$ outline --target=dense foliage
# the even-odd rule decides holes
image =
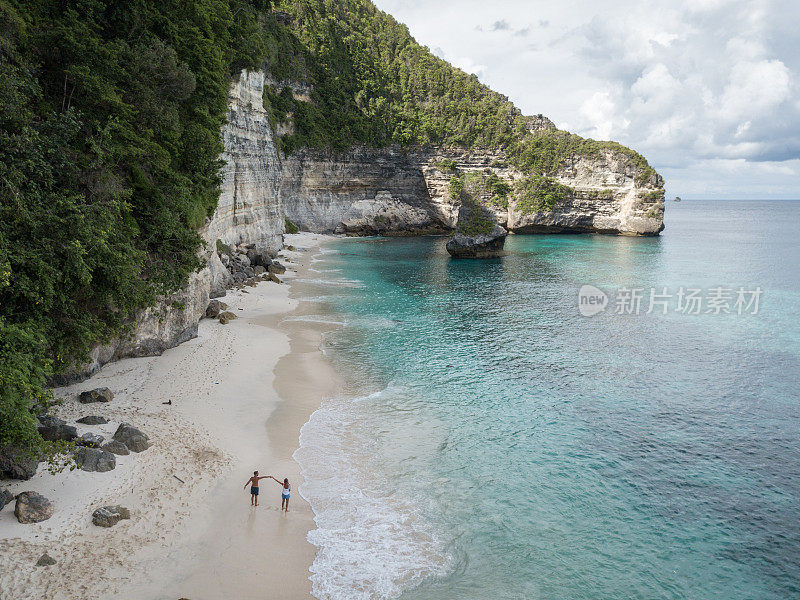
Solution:
[[[481,84],[475,76],[465,73],[436,57],[412,38],[407,28],[366,0],[282,0],[279,7],[292,15],[290,26],[274,31],[276,52],[270,67],[276,82],[265,90],[265,102],[275,123],[292,120],[295,130],[281,138],[286,153],[304,146],[342,150],[358,144],[380,147],[391,144],[406,146],[442,145],[473,148],[504,149],[514,168],[536,179],[526,183],[523,203],[526,209],[552,206],[553,199],[565,199],[563,187],[548,179],[576,156],[595,157],[607,150],[628,158],[637,166],[637,183],[644,185],[655,172],[641,155],[615,142],[600,142],[557,130],[528,131],[527,120],[506,97]],[[310,99],[297,95],[297,86],[310,91]],[[455,172],[452,165],[441,165],[444,172]]]
[[[507,209],[509,196],[513,187],[490,169],[486,169],[483,171],[472,171],[458,174],[451,178],[449,185],[449,195],[454,200],[467,198],[491,207]]]
[[[514,187],[517,210],[523,214],[553,210],[557,206],[564,203],[570,199],[575,192],[571,187],[558,183],[555,179],[540,175],[529,175],[517,181]]]
[[[217,204],[221,124],[225,118],[227,91],[232,74],[261,63],[267,44],[263,13],[269,2],[240,0],[163,1],[62,0],[0,0],[0,443],[31,447],[38,439],[30,407],[42,399],[45,380],[84,355],[90,347],[118,333],[136,310],[152,302],[157,294],[176,289],[200,263],[196,255],[201,240],[195,231]]]
[[[288,151],[301,146],[329,147],[335,149],[345,149],[357,144],[381,147],[389,144],[412,145],[439,144],[470,147],[494,147],[507,145],[524,132],[524,121],[518,109],[505,97],[482,85],[474,75],[468,75],[435,56],[413,39],[406,26],[379,10],[368,0],[286,0],[279,5],[294,17],[292,26],[283,38],[279,74],[272,71],[277,80],[289,80],[312,88],[311,102],[294,100],[290,90],[277,86],[267,91],[266,100],[275,110],[278,118],[292,112],[297,132],[284,138],[284,146]]]

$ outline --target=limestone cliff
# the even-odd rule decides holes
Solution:
[[[395,146],[383,149],[357,148],[341,153],[305,149],[283,158],[276,145],[276,129],[270,122],[262,100],[264,85],[274,83],[261,71],[243,72],[230,88],[227,122],[221,133],[224,144],[221,193],[216,211],[203,228],[205,267],[191,277],[186,287],[139,314],[129,336],[95,349],[88,364],[76,370],[70,378],[88,375],[110,360],[156,354],[196,336],[197,326],[211,297],[221,295],[232,280],[217,251],[219,242],[233,248],[245,247],[273,254],[281,247],[285,218],[291,219],[301,230],[351,234],[409,234],[450,232],[456,227],[460,204],[450,196],[449,183],[456,173],[489,172],[512,184],[523,176],[509,165],[503,150],[477,151],[454,148],[430,148],[405,150]],[[519,206],[512,196],[506,206],[490,207],[497,223],[514,233],[596,232],[635,235],[655,235],[663,228],[663,187],[658,174],[643,182],[639,166],[626,155],[607,150],[594,157],[573,157],[562,165],[555,178],[573,190],[568,200],[546,211],[532,212]],[[545,116],[531,117],[530,131],[548,131],[554,127]],[[308,90],[295,85],[297,96],[307,102]]]
[[[283,178],[282,167],[262,100],[265,73],[246,71],[230,86],[227,121],[221,132],[224,145],[222,180],[219,200],[215,213],[205,224],[201,233],[206,243],[202,253],[207,265],[191,277],[183,289],[159,301],[157,305],[141,312],[131,326],[129,335],[93,349],[88,363],[57,379],[59,383],[88,376],[106,363],[120,358],[155,355],[197,336],[198,325],[212,296],[222,295],[231,278],[217,251],[217,240],[230,247],[249,246],[262,251],[276,253],[281,246],[284,229],[284,219],[281,207],[280,190]]]
[[[449,195],[448,187],[454,173],[489,172],[512,184],[523,175],[510,167],[503,152],[473,151],[439,148],[403,152],[400,148],[376,149],[359,149],[336,155],[305,150],[286,159],[281,194],[284,214],[302,229],[321,232],[372,234],[399,232],[450,231],[456,226],[458,206]],[[567,162],[556,175],[556,180],[574,190],[569,199],[550,210],[535,212],[523,210],[511,196],[507,208],[495,208],[498,223],[515,233],[607,233],[629,235],[655,235],[661,231],[663,223],[663,193],[661,178],[656,174],[647,181],[640,181],[640,167],[627,156],[609,150],[594,158],[577,157]]]

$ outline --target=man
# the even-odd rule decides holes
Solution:
[[[251,506],[258,506],[259,480],[269,478],[269,476],[263,476],[259,477],[258,471],[254,471],[254,475],[245,483],[244,488],[245,490],[249,484],[250,485],[251,497]]]

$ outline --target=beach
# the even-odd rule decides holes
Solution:
[[[285,238],[297,251],[282,250],[287,270],[281,285],[269,282],[229,292],[222,300],[238,318],[225,326],[212,319],[201,320],[198,337],[155,357],[127,359],[107,365],[87,381],[54,390],[55,397],[65,400],[53,413],[70,423],[83,416],[98,414],[108,419],[107,425],[77,425],[79,434],[90,431],[110,438],[121,422],[131,423],[149,436],[152,446],[143,452],[117,457],[116,469],[101,474],[76,470],[51,476],[43,464],[32,480],[3,483],[12,493],[33,490],[49,498],[55,506],[53,517],[39,524],[18,524],[11,506],[0,512],[0,567],[3,598],[241,598],[310,598],[309,567],[314,558],[314,547],[305,540],[314,523],[310,508],[297,491],[302,481],[292,455],[297,447],[300,428],[325,395],[335,393],[337,379],[319,350],[322,332],[332,326],[312,319],[284,320],[299,309],[292,279],[313,276],[307,272],[311,257],[326,236],[299,234]],[[271,480],[261,480],[260,507],[251,508],[249,491],[242,488],[254,471],[291,480],[293,493],[288,514],[280,512],[280,486]],[[92,512],[98,507],[118,504],[130,509],[132,518],[107,529],[92,525]],[[82,405],[76,400],[79,392],[106,386],[116,395],[110,403]],[[33,566],[45,551],[58,562],[52,567]],[[302,303],[303,315],[313,311],[312,303]]]

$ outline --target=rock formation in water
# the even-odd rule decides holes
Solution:
[[[496,223],[491,212],[482,206],[475,203],[463,202],[459,210],[457,226],[453,236],[446,244],[447,251],[453,258],[489,258],[501,256],[508,231]]]

